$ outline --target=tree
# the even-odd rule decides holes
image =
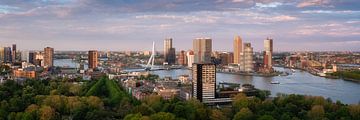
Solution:
[[[259,118],[257,119],[260,120],[277,120],[272,117],[273,116],[268,115],[264,115]]]
[[[255,117],[254,116],[251,110],[247,108],[243,108],[237,113],[236,113],[233,120],[251,120]]]
[[[155,114],[154,114],[149,117],[153,120],[175,120],[175,115],[171,113],[160,112]]]
[[[140,120],[142,117],[143,116],[139,113],[135,114],[129,114],[125,116],[124,120]]]
[[[39,111],[40,111],[40,120],[53,120],[51,119],[55,118],[55,110],[49,106],[42,106]]]
[[[350,105],[349,108],[350,115],[351,115],[353,119],[355,119],[359,120],[360,118],[360,105]]]
[[[211,111],[210,119],[212,120],[228,120],[228,119],[223,113],[223,112],[217,109],[214,109],[212,110]]]
[[[325,114],[325,113],[324,109],[322,105],[316,105],[312,107],[312,108],[308,113],[308,117],[313,120],[320,120],[324,118]]]
[[[249,105],[249,101],[246,95],[241,93],[239,94],[237,94],[233,99],[233,104],[232,102],[234,109],[235,107],[235,111],[238,111],[242,109],[243,108],[247,108]]]
[[[84,98],[88,106],[94,109],[103,109],[104,108],[104,104],[102,100],[98,97],[94,96],[88,96],[90,97],[86,97]]]

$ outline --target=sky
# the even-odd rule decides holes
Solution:
[[[151,50],[153,40],[157,44],[156,50],[162,51],[163,39],[173,37],[173,45],[177,51],[191,49],[193,39],[200,37],[210,37],[213,41],[213,49],[221,51],[232,51],[233,38],[238,34],[246,42],[251,42],[255,52],[263,50],[263,40],[269,37],[274,39],[274,51],[360,51],[360,0],[0,0],[0,46],[9,46],[16,43],[19,50],[40,50],[47,46],[53,47],[57,50],[111,50],[115,51],[130,50]]]

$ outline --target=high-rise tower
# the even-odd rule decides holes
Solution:
[[[192,85],[193,91],[193,97],[197,99],[201,102],[208,102],[215,98],[216,86],[216,68],[215,64],[209,63],[204,63],[206,64],[200,63],[202,64],[194,63],[193,66],[192,71],[193,87]]]
[[[264,53],[264,67],[267,68],[271,69],[273,64],[272,58],[273,50],[273,39],[268,38],[264,40],[264,50],[265,48]]]
[[[212,39],[210,38],[196,38],[193,42],[194,59],[194,63],[211,63],[212,46]]]
[[[90,50],[89,52],[88,50],[88,60],[89,66],[88,64],[89,68],[89,69],[93,69],[97,68],[98,62],[98,51],[94,50]]]
[[[242,42],[242,38],[241,40],[240,36],[236,36],[234,40],[234,62],[233,60],[234,64],[241,64],[241,60],[242,56],[241,55],[243,51]]]
[[[164,58],[166,63],[170,64],[174,64],[175,62],[176,57],[175,52],[176,52],[172,45],[173,45],[172,40],[172,38],[168,38],[164,40]]]
[[[45,49],[44,47],[44,66],[48,67],[52,67],[53,65],[53,61],[54,49],[50,47],[46,47]]]

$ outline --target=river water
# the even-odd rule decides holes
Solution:
[[[258,89],[267,90],[271,91],[271,96],[275,96],[278,94],[276,93],[295,94],[307,95],[318,96],[322,96],[326,98],[330,98],[334,101],[339,100],[344,103],[349,104],[356,104],[360,102],[360,83],[353,82],[340,79],[329,79],[321,77],[315,76],[305,71],[297,70],[293,74],[286,76],[265,77],[255,76],[246,76],[230,74],[222,73],[217,73],[217,83],[221,81],[225,82],[245,84],[245,83],[252,84]],[[177,69],[173,70],[152,71],[152,73],[160,76],[161,78],[166,77],[178,78],[181,75],[185,74],[190,75],[190,70],[184,69]],[[59,60],[55,60],[54,63],[55,66],[68,66],[72,67],[77,65],[74,61],[67,59],[61,59]],[[289,69],[283,68],[274,68],[278,71],[290,71]],[[281,84],[271,84],[271,81],[279,81]]]
[[[278,93],[293,94],[297,94],[317,96],[322,96],[326,98],[330,98],[334,101],[339,100],[344,103],[349,104],[356,104],[360,102],[360,84],[355,82],[347,81],[340,79],[329,79],[321,77],[315,76],[305,71],[295,70],[295,72],[288,76],[263,77],[257,76],[247,76],[230,74],[222,73],[217,73],[217,82],[224,82],[246,84],[253,84],[257,89],[267,90],[271,91],[271,96],[275,97]],[[179,70],[159,71],[154,71],[151,73],[157,74],[161,77],[169,77],[176,78],[180,75],[186,74],[190,75],[190,70],[178,69]],[[283,68],[274,68],[278,71],[290,71],[289,69]],[[271,81],[279,81],[281,84],[271,84]]]

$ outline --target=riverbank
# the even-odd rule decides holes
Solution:
[[[266,77],[272,77],[281,75],[282,76],[286,76],[289,75],[282,72],[276,72],[268,74],[256,73],[249,73],[235,72],[231,72],[217,71],[217,73],[231,74],[236,75],[251,76]]]

